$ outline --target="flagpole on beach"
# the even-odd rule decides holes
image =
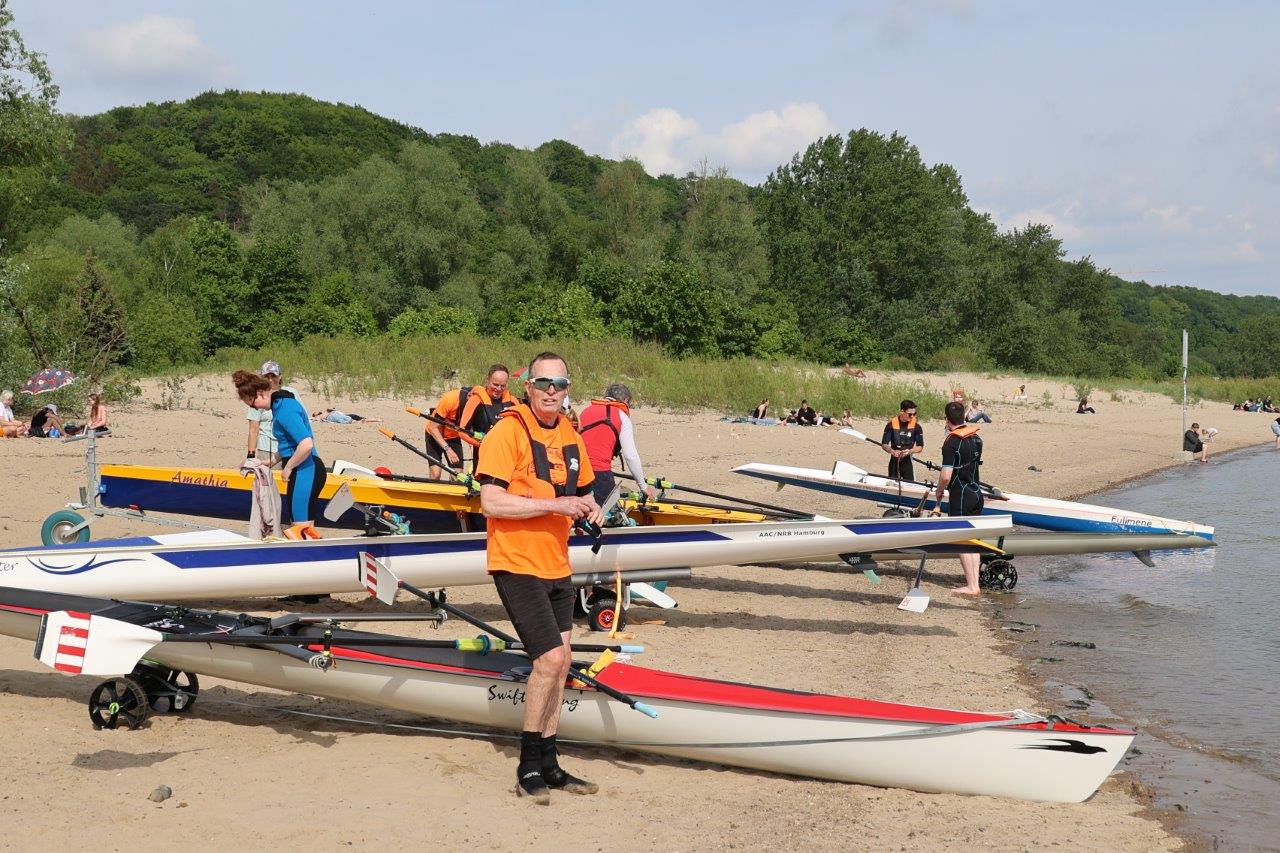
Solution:
[[[1182,432],[1185,434],[1187,430],[1187,407],[1188,393],[1187,389],[1188,377],[1188,333],[1186,329],[1182,329],[1182,386],[1183,394],[1182,417]]]

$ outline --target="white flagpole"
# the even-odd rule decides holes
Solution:
[[[1188,381],[1188,333],[1186,329],[1182,329],[1182,377],[1183,395],[1182,418],[1182,430],[1185,435],[1187,429]]]

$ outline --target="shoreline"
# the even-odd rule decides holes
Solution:
[[[519,821],[546,837],[543,846],[511,837],[490,839],[498,849],[543,849],[578,826],[583,810],[612,806],[617,849],[719,848],[726,838],[751,848],[777,845],[828,849],[853,836],[875,848],[1076,846],[1180,850],[1193,842],[1163,826],[1119,771],[1084,805],[1056,805],[844,785],[648,759],[602,750],[574,749],[571,761],[606,789],[599,798],[534,811],[507,795],[513,760],[509,746],[476,740],[282,720],[270,707],[314,709],[379,722],[414,723],[403,715],[213,681],[210,696],[253,697],[259,707],[229,711],[215,703],[184,718],[160,717],[136,733],[88,731],[82,702],[92,685],[39,670],[25,644],[0,638],[0,711],[11,724],[12,737],[32,744],[0,776],[24,790],[0,809],[17,831],[70,843],[93,840],[95,823],[145,819],[151,831],[213,832],[233,819],[247,843],[267,843],[288,831],[292,844],[401,843],[409,839],[385,815],[412,817],[425,797],[438,803],[442,831],[477,839],[494,820]],[[656,668],[781,687],[959,708],[1055,708],[1008,650],[987,606],[938,593],[927,614],[906,614],[895,607],[915,570],[888,563],[879,587],[835,564],[791,567],[712,567],[677,589],[679,610],[636,610],[636,630]],[[1135,392],[1086,419],[1067,408],[990,403],[988,479],[1018,491],[1054,497],[1091,493],[1183,463],[1150,447],[1176,446],[1180,406]],[[831,429],[755,427],[719,421],[720,412],[672,413],[641,407],[633,413],[647,474],[837,517],[872,516],[872,505],[789,488],[781,497],[767,484],[730,473],[732,466],[753,460],[827,468],[836,457],[879,469],[878,454]],[[186,380],[182,408],[165,411],[147,404],[160,398],[158,382],[143,383],[146,396],[113,411],[113,436],[98,447],[103,462],[231,467],[243,457],[245,422],[224,377],[212,375]],[[3,546],[33,544],[41,518],[73,497],[85,474],[80,446],[17,439],[0,445],[24,453],[0,474],[0,488],[25,500],[8,502],[0,518]],[[409,786],[350,793],[331,804],[331,819],[318,827],[288,809],[307,809],[301,793],[279,791],[278,774],[324,775],[336,766],[367,780],[412,779]],[[417,472],[418,461],[379,437],[372,426],[319,424],[315,429],[322,457]],[[300,381],[301,395],[312,410],[325,404],[385,420],[385,426],[416,439],[422,427],[402,409],[425,401],[392,399],[330,400]],[[1199,406],[1222,426],[1221,453],[1266,442],[1239,441],[1252,415]],[[458,601],[500,620],[496,596],[486,587],[459,589]],[[158,528],[103,518],[92,527],[95,539]],[[958,575],[958,565],[942,561],[926,570],[926,583],[936,589]],[[78,821],[56,818],[68,788],[83,796]],[[966,378],[955,381],[987,401],[999,379]],[[174,800],[156,806],[144,797],[161,782],[174,787]],[[936,456],[937,422],[926,423],[926,451]],[[458,788],[492,792],[480,808]],[[31,470],[39,470],[43,489],[23,489]],[[883,424],[863,419],[858,428],[878,431]]]

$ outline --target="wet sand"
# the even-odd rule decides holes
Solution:
[[[13,750],[0,771],[0,821],[9,829],[4,843],[18,849],[83,844],[111,850],[137,846],[141,838],[232,839],[238,846],[301,849],[404,843],[504,849],[550,849],[586,843],[613,849],[810,848],[993,848],[1177,849],[1185,843],[1152,819],[1123,776],[1115,777],[1084,805],[1055,805],[911,792],[780,777],[601,749],[569,749],[565,766],[603,785],[597,798],[556,797],[550,808],[535,808],[511,795],[516,749],[509,739],[487,739],[384,727],[381,723],[451,727],[376,709],[208,680],[191,715],[158,716],[137,732],[92,732],[84,702],[97,679],[59,676],[36,665],[27,642],[0,637],[0,709]],[[681,603],[676,611],[636,610],[634,632],[648,647],[647,666],[773,685],[969,709],[1047,709],[989,618],[992,604],[953,598],[942,590],[960,579],[958,563],[934,563],[924,578],[935,601],[924,616],[896,610],[911,573],[907,566],[885,566],[880,587],[835,564],[712,568],[674,592]],[[1078,417],[1063,385],[1029,382],[1030,404],[999,401],[1019,380],[924,376],[938,389],[963,387],[987,400],[996,423],[985,427],[986,479],[1010,489],[1056,497],[1077,495],[1180,462],[1180,410],[1167,399],[1126,391],[1123,402],[1097,398],[1098,415]],[[831,429],[729,425],[715,413],[670,413],[641,407],[634,413],[649,474],[839,517],[874,515],[873,506],[791,489],[776,494],[769,485],[730,473],[731,466],[753,460],[827,468],[839,457],[876,471],[884,455]],[[188,379],[178,409],[158,411],[159,387],[148,383],[143,399],[112,411],[113,436],[99,445],[102,461],[165,465],[236,465],[243,456],[246,424],[222,377]],[[73,497],[84,478],[83,445],[23,439],[0,442],[5,455],[0,546],[34,545],[42,519]],[[423,474],[417,458],[378,435],[372,423],[316,427],[321,456]],[[303,379],[294,382],[310,410],[327,405],[385,420],[388,427],[416,438],[419,422],[401,409],[427,400],[325,400]],[[1267,418],[1205,403],[1191,417],[1221,430],[1219,449],[1267,441]],[[488,588],[461,588],[453,599],[485,618],[503,618],[495,595]],[[94,538],[159,530],[155,527],[107,518],[94,525]],[[243,601],[216,605],[230,610],[273,610],[271,602]],[[156,805],[146,797],[160,783],[173,787],[173,798]],[[937,422],[924,424],[932,459],[942,430]],[[1050,409],[1037,407],[1044,389],[1055,395]],[[361,722],[317,718],[292,712],[348,717]],[[877,435],[882,425],[867,420],[860,429]],[[352,595],[332,609],[361,606]]]

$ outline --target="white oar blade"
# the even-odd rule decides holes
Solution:
[[[130,673],[144,655],[164,638],[160,632],[105,617],[72,611],[57,611],[45,614],[38,634],[35,655],[37,659],[51,668],[69,675],[118,675]]]
[[[923,613],[927,610],[930,602],[930,597],[920,589],[913,587],[899,604],[898,609],[910,612]]]
[[[355,501],[348,484],[344,483],[329,501],[323,514],[326,520],[335,523],[349,510],[354,506]]]
[[[852,428],[846,427],[841,429],[838,431],[842,434],[848,435],[856,439],[865,441],[868,440],[868,436]]]
[[[642,598],[663,609],[670,609],[678,607],[678,602],[670,596],[647,583],[641,582],[630,582],[629,587],[632,595]]]
[[[360,581],[370,596],[387,605],[393,605],[398,591],[399,580],[384,563],[369,552],[360,552],[358,559]]]

